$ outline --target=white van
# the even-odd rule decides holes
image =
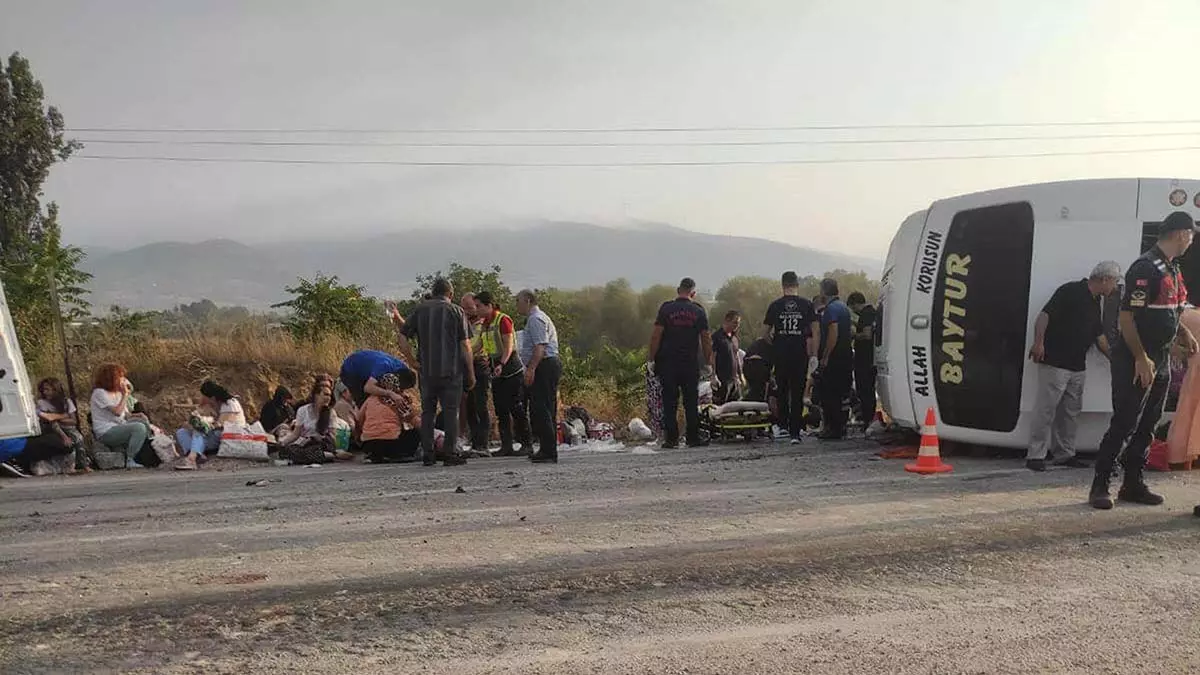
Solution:
[[[0,379],[0,439],[34,436],[40,434],[40,424],[36,411],[36,399],[26,369],[3,288],[0,286]]]
[[[1124,270],[1155,241],[1157,226],[1167,214],[1180,209],[1200,216],[1200,180],[1152,179],[1106,179],[1050,183],[1002,189],[944,199],[906,218],[890,245],[883,273],[877,341],[878,393],[885,411],[900,424],[916,429],[930,406],[938,411],[938,435],[945,440],[1003,447],[1026,447],[1036,388],[1036,369],[1027,366],[1035,318],[1058,285],[1087,277],[1097,261],[1117,260]],[[1112,411],[1108,361],[1094,348],[1088,357],[1088,374],[1077,440],[1079,450],[1096,450]],[[1105,326],[1115,327],[1117,303],[1114,298],[1103,305]]]

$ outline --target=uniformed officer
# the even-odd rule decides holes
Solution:
[[[1121,501],[1151,505],[1161,504],[1164,498],[1148,490],[1143,477],[1149,444],[1162,413],[1169,382],[1171,352],[1178,357],[1197,352],[1197,341],[1178,318],[1187,303],[1187,291],[1176,259],[1191,246],[1196,223],[1186,212],[1173,212],[1161,223],[1157,243],[1131,265],[1127,273],[1119,318],[1121,337],[1113,348],[1111,361],[1113,416],[1099,449],[1089,501],[1095,509],[1109,509],[1113,507],[1109,486],[1115,461],[1119,456],[1125,473],[1118,497]]]

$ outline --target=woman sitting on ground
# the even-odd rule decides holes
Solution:
[[[309,402],[298,410],[290,432],[279,438],[280,458],[289,459],[298,464],[322,463],[336,459],[350,459],[353,455],[335,452],[334,435],[338,418],[333,409],[333,395],[331,386],[322,384],[313,389]]]
[[[265,431],[271,434],[275,434],[281,426],[288,425],[295,419],[296,412],[294,406],[294,398],[289,390],[282,386],[278,386],[275,391],[272,399],[263,405],[260,417],[260,421]]]
[[[389,373],[382,376],[378,385],[386,391],[401,393],[403,402],[374,395],[368,397],[359,409],[357,423],[363,449],[371,463],[399,462],[416,461],[420,445],[420,415],[409,392],[416,383],[412,370],[399,373]]]
[[[133,386],[126,377],[126,370],[118,364],[105,364],[97,370],[90,402],[93,436],[107,448],[124,449],[130,459],[137,455],[153,432],[145,417],[132,412],[129,405]]]
[[[184,454],[176,465],[177,469],[194,469],[204,455],[215,453],[219,448],[222,429],[227,425],[245,426],[247,421],[239,399],[222,386],[212,381],[205,381],[200,388],[202,403],[202,413],[211,413],[213,422],[209,423],[206,414],[194,414],[189,420],[189,426],[178,430],[176,434],[177,441]]]
[[[62,444],[74,451],[74,460],[66,467],[68,474],[77,471],[90,472],[93,460],[77,424],[77,411],[75,403],[67,395],[61,381],[56,378],[46,378],[39,382],[37,390],[39,397],[36,403],[36,408],[44,435],[52,435],[61,440]]]

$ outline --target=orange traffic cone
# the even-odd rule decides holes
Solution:
[[[921,442],[917,458],[915,463],[905,465],[905,470],[912,473],[927,474],[941,473],[952,471],[952,466],[941,462],[938,438],[936,428],[936,415],[934,410],[931,406],[927,412],[922,434]]]

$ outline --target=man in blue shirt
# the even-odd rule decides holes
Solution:
[[[379,386],[378,381],[385,375],[394,373],[401,377],[401,382],[410,387],[415,384],[415,376],[404,362],[395,356],[380,351],[362,350],[350,354],[343,362],[340,373],[340,379],[353,395],[356,404],[361,406],[369,395],[375,395],[393,400],[398,403],[405,402],[399,393],[386,390]]]
[[[540,439],[540,448],[530,459],[536,463],[557,463],[557,434],[558,388],[562,372],[556,328],[550,317],[538,307],[538,300],[535,291],[525,289],[517,295],[517,310],[527,317],[523,340],[520,349],[520,356],[525,366],[524,383],[529,394],[529,411],[534,434]]]
[[[843,404],[851,389],[853,373],[852,326],[851,311],[839,297],[839,289],[836,280],[827,278],[820,283],[821,296],[825,303],[825,308],[820,317],[821,334],[819,351],[820,359],[817,381],[825,428],[820,438],[824,440],[837,440],[845,437],[846,415]]]

